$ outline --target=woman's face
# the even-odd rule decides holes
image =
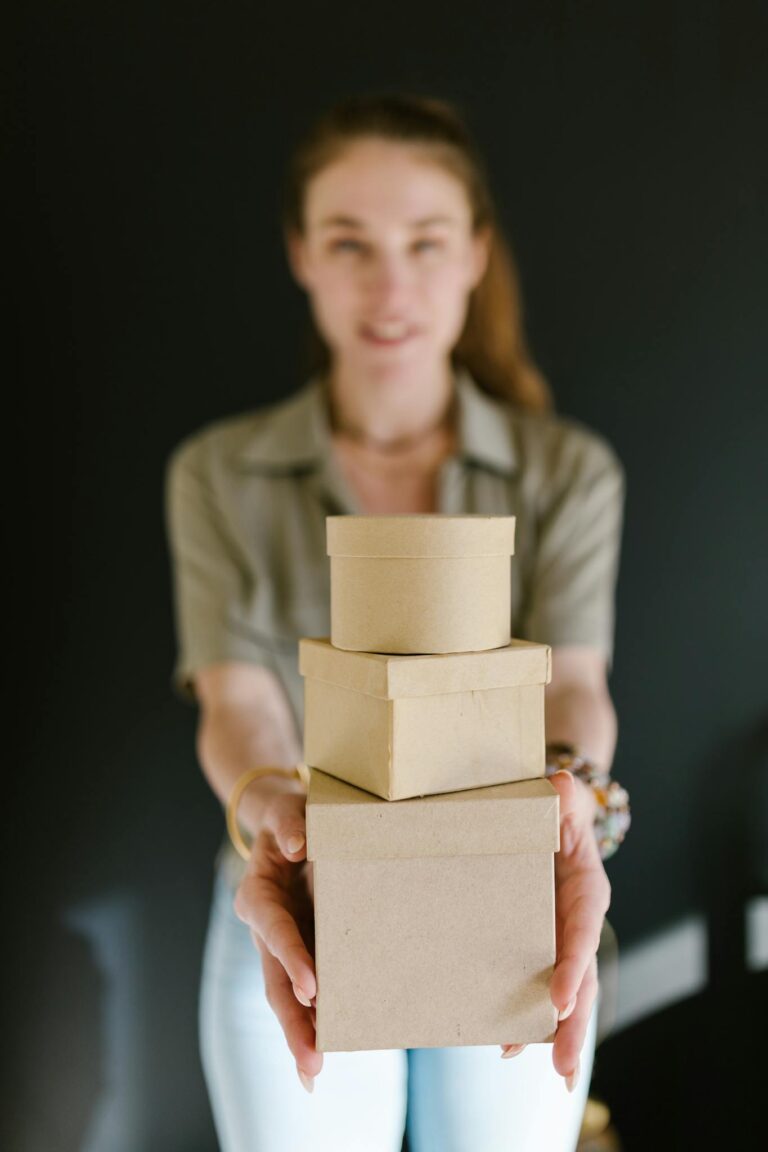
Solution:
[[[305,198],[305,234],[288,236],[288,255],[295,278],[308,292],[315,323],[335,358],[343,360],[352,371],[366,375],[405,375],[445,360],[458,340],[464,326],[469,294],[485,272],[488,248],[488,231],[472,234],[470,206],[462,183],[414,146],[372,138],[353,143],[310,181]]]

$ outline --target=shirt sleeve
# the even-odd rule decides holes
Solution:
[[[566,429],[550,458],[545,486],[548,496],[540,515],[527,607],[524,619],[525,636],[548,645],[586,645],[598,647],[605,652],[609,671],[613,662],[615,622],[615,594],[619,563],[626,483],[625,470],[610,445],[601,437],[585,429]]]
[[[274,668],[273,653],[253,635],[248,622],[248,606],[254,595],[255,574],[243,555],[212,484],[203,442],[192,440],[184,442],[172,452],[166,464],[165,479],[165,517],[171,564],[177,655],[171,678],[171,687],[183,700],[195,701],[193,673],[207,664],[225,661],[244,661]]]

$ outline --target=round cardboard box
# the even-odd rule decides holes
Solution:
[[[398,515],[327,516],[327,548],[331,569],[331,644],[346,650],[404,654],[457,652],[490,650],[511,643],[511,557],[514,552],[514,517],[480,515],[413,514]]]

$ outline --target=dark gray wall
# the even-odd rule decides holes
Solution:
[[[297,387],[305,302],[286,271],[277,219],[279,182],[291,141],[310,114],[349,90],[403,87],[459,100],[491,165],[503,222],[520,261],[532,349],[553,383],[559,407],[606,434],[626,465],[628,486],[613,690],[621,724],[614,774],[631,789],[635,827],[608,871],[613,885],[612,922],[626,947],[695,911],[713,927],[712,983],[697,1002],[605,1044],[598,1070],[629,1147],[679,1145],[649,1122],[655,1093],[673,1085],[667,1131],[691,1132],[690,1108],[705,1086],[747,1097],[753,1019],[766,989],[743,972],[739,937],[743,897],[766,888],[765,824],[766,684],[766,404],[764,336],[767,198],[765,8],[756,3],[488,3],[475,9],[389,4],[379,20],[356,3],[265,9],[259,5],[176,3],[115,5],[81,2],[29,4],[11,48],[16,66],[10,122],[12,168],[22,179],[23,213],[10,219],[23,255],[20,398],[23,416],[9,510],[13,683],[8,725],[21,744],[7,770],[13,785],[6,946],[12,1073],[3,1110],[8,1149],[81,1149],[86,1130],[120,1133],[104,1152],[213,1150],[215,1143],[197,1052],[197,981],[220,811],[195,765],[193,711],[173,699],[168,682],[174,654],[168,562],[162,522],[162,471],[171,446],[205,421],[286,395]],[[698,1123],[730,1125],[730,1113],[705,1104]]]

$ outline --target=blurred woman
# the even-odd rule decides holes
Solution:
[[[171,455],[167,478],[168,528],[173,557],[179,651],[174,678],[178,691],[199,704],[198,755],[210,787],[225,806],[242,774],[257,765],[272,768],[244,790],[236,816],[253,838],[247,863],[225,839],[219,854],[201,984],[200,1021],[203,1065],[222,1151],[399,1152],[406,1124],[411,1151],[573,1150],[578,1137],[595,1048],[598,985],[596,951],[611,892],[596,831],[601,797],[586,779],[564,770],[550,776],[560,795],[561,849],[556,856],[557,959],[550,992],[560,1017],[554,1044],[320,1054],[315,1048],[311,865],[306,862],[304,787],[285,772],[302,759],[303,697],[297,662],[299,636],[330,635],[329,563],[325,551],[325,517],[341,513],[478,513],[516,516],[516,553],[512,565],[512,635],[552,645],[552,679],[546,690],[546,739],[575,750],[606,774],[616,743],[616,718],[608,688],[624,488],[624,472],[610,445],[592,429],[555,415],[550,390],[526,349],[513,260],[500,228],[483,163],[457,110],[441,100],[375,95],[344,100],[320,117],[294,151],[285,187],[283,229],[290,270],[307,295],[311,321],[306,379],[287,399],[214,422],[183,441]]]

